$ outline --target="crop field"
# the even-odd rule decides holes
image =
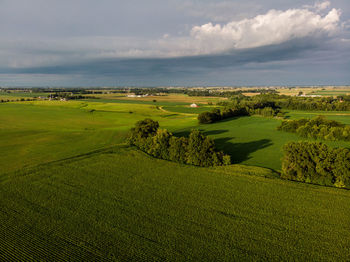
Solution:
[[[113,149],[88,154],[68,160],[45,164],[1,177],[0,250],[0,259],[33,260],[125,260],[183,260],[210,260],[264,260],[268,261],[297,260],[317,261],[322,260],[344,261],[349,260],[350,234],[348,229],[350,212],[348,206],[350,191],[296,183],[275,179],[271,171],[252,167],[234,166],[215,168],[197,168],[154,159],[135,150],[116,145]]]
[[[293,96],[298,95],[299,92],[302,92],[307,95],[313,95],[330,96],[334,96],[350,94],[350,88],[347,86],[329,86],[327,87],[312,87],[292,88],[277,88],[277,90],[280,94]]]
[[[275,130],[281,120],[257,116],[234,118],[212,124],[198,125],[197,113],[209,110],[214,106],[204,103],[198,108],[190,108],[188,102],[123,100],[105,98],[76,101],[39,101],[0,103],[0,260],[100,261],[109,260],[201,261],[266,260],[350,261],[349,207],[350,191],[280,180],[278,172],[281,167],[281,148],[286,142],[303,140],[296,135]],[[148,117],[159,121],[160,127],[168,129],[176,135],[187,135],[191,129],[199,129],[214,139],[217,147],[232,155],[233,165],[213,168],[203,168],[178,164],[153,158],[125,144],[125,138],[129,129],[138,121]],[[348,112],[307,112],[292,110],[286,114],[292,119],[323,114],[329,118],[350,124]],[[326,142],[332,146],[350,147],[348,142]]]

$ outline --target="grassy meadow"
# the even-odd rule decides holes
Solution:
[[[160,122],[162,126],[171,130],[196,123],[196,116],[168,113],[156,108],[156,106],[144,104],[130,104],[86,102],[74,101],[70,102],[54,101],[36,101],[32,102],[0,103],[0,150],[4,153],[0,160],[1,172],[13,171],[22,167],[53,161],[114,145],[123,141],[128,130],[139,120],[150,117]]]
[[[350,191],[281,180],[277,172],[281,169],[282,146],[289,141],[302,140],[297,135],[275,130],[281,120],[256,116],[236,118],[207,125],[198,125],[197,114],[211,109],[213,98],[176,95],[152,99],[127,98],[116,93],[96,99],[88,99],[77,101],[36,101],[0,103],[0,260],[101,261],[147,260],[158,261],[231,261],[235,260],[294,261],[350,261],[349,207]],[[149,118],[159,121],[161,128],[166,128],[176,135],[187,135],[192,128],[199,129],[214,139],[217,147],[232,155],[233,165],[213,168],[203,168],[178,164],[153,158],[125,144],[125,138],[128,131],[138,120]],[[323,114],[330,118],[350,125],[349,112],[316,112],[288,111],[287,116],[292,119]],[[350,147],[348,142],[326,142],[332,146]],[[198,103],[200,108],[189,108],[192,102]]]
[[[281,169],[282,147],[289,141],[313,141],[308,139],[304,139],[295,134],[279,131],[275,128],[280,125],[280,120],[258,116],[253,116],[249,117],[242,117],[218,122],[213,124],[199,125],[181,130],[176,134],[181,135],[187,135],[193,127],[202,130],[204,134],[208,135],[214,139],[218,148],[230,154],[234,163],[268,168],[279,171]],[[334,147],[349,147],[350,143],[343,141],[323,141],[327,144]]]

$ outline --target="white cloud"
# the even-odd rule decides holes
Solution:
[[[317,2],[313,5],[304,5],[304,8],[314,10],[317,12],[323,11],[324,10],[328,8],[329,6],[330,8],[331,2],[329,1],[325,1],[321,2]]]
[[[331,5],[330,1],[324,1],[326,2],[321,2],[315,3],[315,6],[316,10],[320,11],[326,9]]]
[[[336,32],[340,17],[340,11],[333,9],[325,16],[320,15],[307,9],[290,9],[285,11],[271,10],[263,15],[259,15],[251,19],[245,19],[238,21],[234,21],[223,25],[210,23],[199,26],[193,28],[191,34],[195,39],[203,43],[206,43],[208,48],[221,50],[233,48],[239,49],[244,48],[251,48],[274,44],[278,44],[292,39],[313,36],[318,36],[322,34],[331,34]]]

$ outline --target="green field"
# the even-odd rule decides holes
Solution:
[[[281,159],[283,154],[282,149],[283,145],[290,141],[311,141],[313,140],[304,139],[295,134],[279,131],[275,128],[280,124],[280,120],[269,118],[265,118],[258,116],[252,116],[250,117],[242,117],[219,122],[212,124],[198,125],[181,130],[176,134],[181,135],[187,135],[192,128],[196,128],[202,130],[204,134],[208,135],[214,139],[218,148],[230,154],[234,163],[257,166],[268,168],[275,170],[281,170]],[[343,141],[326,141],[325,143],[334,147],[349,147],[350,143]]]
[[[236,166],[217,168],[199,168],[153,159],[142,153],[117,145],[113,150],[88,154],[68,160],[43,165],[1,177],[0,217],[1,225],[0,257],[4,260],[10,259],[25,260],[30,258],[34,260],[101,260],[105,258],[115,258],[119,260],[169,260],[173,261],[254,260],[278,261],[285,260],[301,260],[316,261],[325,260],[342,261],[349,260],[350,236],[348,228],[350,213],[348,206],[350,191],[296,183],[266,177],[274,177],[269,170]]]
[[[0,103],[0,260],[51,260],[89,261],[116,260],[200,261],[267,260],[350,261],[349,207],[350,191],[285,181],[278,178],[282,155],[281,148],[286,142],[302,140],[296,135],[275,130],[281,120],[256,116],[238,118],[207,125],[197,125],[197,113],[212,107],[207,105],[190,109],[187,102],[157,101],[120,101],[116,99],[97,99],[82,101],[44,101]],[[166,128],[177,135],[187,135],[191,129],[196,128],[215,139],[217,147],[232,155],[234,165],[212,168],[201,168],[154,159],[124,144],[126,133],[136,122],[147,117],[159,121],[161,128]],[[314,112],[290,111],[287,115],[291,118],[310,117],[324,113],[330,118],[350,124],[346,112]],[[350,147],[348,142],[326,142],[332,146]]]
[[[22,167],[65,158],[85,153],[85,152],[112,146],[123,141],[127,132],[137,121],[148,117],[159,121],[161,128],[166,128],[178,135],[187,135],[191,129],[199,129],[214,139],[218,147],[231,155],[234,163],[264,167],[276,170],[281,170],[282,146],[289,141],[298,141],[303,139],[294,134],[277,131],[276,127],[280,124],[280,120],[256,116],[231,119],[208,125],[198,125],[196,118],[198,113],[204,110],[210,110],[213,106],[204,106],[197,108],[191,108],[183,104],[163,105],[171,102],[165,102],[155,105],[150,102],[134,101],[118,103],[118,101],[108,102],[94,100],[92,101],[74,101],[70,102],[52,101],[44,101],[5,103],[0,104],[0,150],[6,153],[0,160],[3,172],[13,171]],[[350,112],[307,112],[306,111],[287,111],[287,118],[296,119],[304,117],[311,118],[321,114],[327,117],[350,125]],[[325,142],[329,145],[337,147],[349,147],[350,143],[342,141]]]
[[[1,171],[6,172],[15,170],[25,166],[29,166],[73,156],[89,151],[111,146],[124,140],[127,131],[138,121],[147,117],[151,117],[159,121],[162,126],[174,130],[179,127],[194,125],[197,117],[190,115],[170,114],[149,105],[121,104],[114,103],[76,102],[37,101],[33,102],[0,103],[0,150],[4,153],[0,160]]]
[[[292,110],[288,110],[286,116],[290,119],[310,118],[313,118],[317,116],[322,115],[328,118],[328,119],[335,120],[341,122],[345,124],[350,124],[350,112],[346,111],[335,111],[337,112],[331,111],[307,111],[309,112],[304,111]]]
[[[210,110],[213,106],[204,106],[197,108],[191,108],[183,104],[163,105],[171,102],[163,102],[155,105],[150,102],[134,101],[118,103],[118,101],[108,102],[94,100],[92,101],[75,101],[69,102],[51,101],[18,102],[0,104],[0,150],[6,153],[0,160],[3,172],[13,171],[22,167],[34,165],[44,162],[62,159],[84,153],[89,151],[107,147],[123,141],[127,132],[137,121],[148,117],[159,121],[161,128],[166,128],[177,135],[187,135],[191,129],[199,129],[214,139],[218,147],[231,155],[234,163],[264,167],[279,171],[281,167],[282,146],[289,141],[298,141],[303,139],[294,134],[277,131],[276,127],[280,124],[280,120],[256,116],[231,119],[208,125],[198,125],[196,118],[198,113],[204,110]],[[295,110],[286,112],[289,119],[296,119],[304,117],[311,118],[321,114],[327,117],[350,125],[350,112],[308,112]],[[350,143],[342,141],[325,142],[329,145],[337,147],[349,147]]]

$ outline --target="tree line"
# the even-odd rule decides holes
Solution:
[[[100,97],[90,96],[86,96],[79,94],[77,94],[69,92],[58,92],[50,94],[46,97],[57,100],[60,99],[72,100],[85,99],[100,99]],[[88,92],[85,94],[89,94]]]
[[[255,102],[273,103],[277,107],[283,109],[295,110],[316,111],[346,111],[350,110],[350,96],[338,96],[337,98],[329,97],[305,97],[281,95],[272,93],[267,94],[260,94],[255,96],[249,97],[242,95],[235,96],[231,97],[229,101],[223,101],[217,104],[223,106],[229,106],[237,104],[237,100],[241,103],[257,103]]]
[[[35,99],[33,98],[22,98],[18,99],[11,99],[13,100],[7,99],[2,99],[1,98],[0,103],[12,102],[25,101],[35,101]]]
[[[275,102],[260,100],[256,99],[256,100],[245,99],[245,96],[237,96],[232,99],[230,103],[218,103],[218,105],[222,105],[223,107],[222,109],[216,108],[211,111],[202,112],[198,116],[198,121],[203,124],[212,123],[229,118],[234,117],[246,116],[253,115],[261,115],[265,117],[283,117],[284,115],[280,108],[281,107],[276,106]]]
[[[284,117],[283,109],[313,111],[317,110],[322,111],[345,111],[350,110],[350,96],[340,96],[336,98],[324,97],[293,97],[284,95],[280,95],[272,93],[267,93],[249,97],[245,96],[242,94],[232,96],[229,101],[221,101],[216,104],[223,108],[219,109],[215,109],[212,111],[204,112],[198,116],[199,123],[211,123],[232,117],[241,116],[252,115],[256,114],[268,117]]]
[[[221,151],[216,150],[214,141],[197,130],[192,130],[188,138],[186,137],[177,137],[165,129],[159,129],[159,123],[148,118],[136,123],[135,127],[131,129],[128,139],[128,143],[137,147],[141,150],[154,157],[185,164],[188,164],[205,167],[212,166],[229,165],[231,162],[230,156],[225,154]]]
[[[332,120],[328,120],[323,116],[319,116],[312,119],[307,119],[303,118],[298,120],[288,120],[282,121],[281,125],[277,127],[278,130],[288,132],[295,133],[302,137],[307,138],[326,140],[332,140],[330,141],[341,140],[350,141],[350,125],[345,125],[339,122]]]
[[[277,92],[276,90],[272,89],[259,89],[241,90],[237,90],[233,91],[229,90],[224,90],[220,91],[216,90],[198,89],[194,90],[184,90],[184,94],[186,94],[190,96],[203,96],[222,97],[231,97],[245,93],[249,92],[250,93],[269,94],[276,94]]]
[[[300,97],[280,96],[277,101],[277,105],[284,109],[296,110],[317,111],[346,111],[350,110],[350,102],[346,96],[339,97],[335,98],[329,97]]]
[[[332,148],[320,142],[290,142],[283,146],[284,155],[282,162],[282,169],[281,178],[297,181],[322,185],[339,187],[340,188],[350,188],[350,151],[345,148]]]

